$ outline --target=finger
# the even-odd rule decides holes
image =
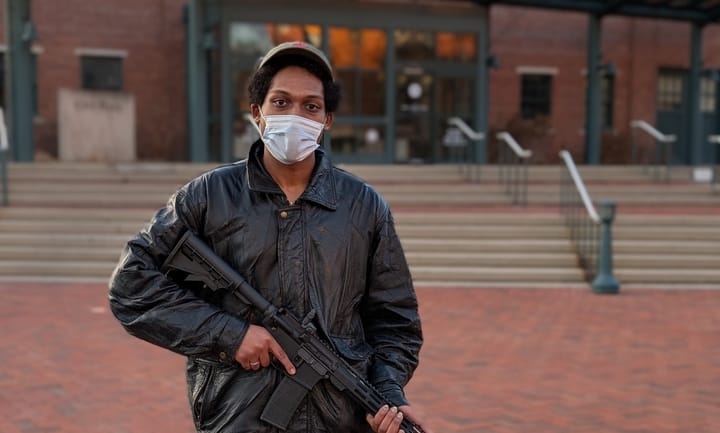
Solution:
[[[378,432],[378,426],[389,410],[389,405],[385,405],[380,408],[376,414],[367,414],[366,419],[369,424],[374,431]]]
[[[397,427],[395,430],[390,430],[391,427],[396,420],[396,417],[398,413],[397,407],[392,407],[386,414],[383,418],[378,427],[378,432],[382,432],[397,431]],[[399,425],[399,421],[397,424]]]
[[[262,367],[267,367],[270,365],[271,359],[270,353],[265,351],[262,351],[259,357],[259,361]]]
[[[270,345],[270,351],[275,358],[283,365],[289,375],[294,375],[296,371],[295,367],[285,352],[277,342],[273,339]]]
[[[402,432],[404,431],[400,430],[400,426],[404,417],[403,413],[402,412],[398,410],[398,411],[391,423],[391,425],[388,431],[390,432],[395,431]]]
[[[432,433],[432,430],[426,426],[424,421],[425,417],[423,413],[419,410],[408,405],[399,406],[399,410],[403,412],[404,418],[409,419],[420,427],[426,433]]]
[[[374,420],[374,416],[370,414],[367,414],[366,416],[366,420],[371,427],[371,428],[373,431],[377,431],[376,426],[376,424]]]

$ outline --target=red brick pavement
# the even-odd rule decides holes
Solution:
[[[597,296],[588,291],[551,290],[419,288],[426,340],[420,367],[408,390],[409,397],[431,422],[436,433],[484,432],[491,433],[649,433],[720,432],[720,292],[628,290],[617,296]],[[52,284],[0,284],[0,433],[101,432],[105,433],[193,432],[185,397],[183,358],[127,336],[107,310],[105,286]]]

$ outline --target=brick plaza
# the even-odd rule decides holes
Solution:
[[[588,290],[428,288],[420,287],[418,291],[426,339],[420,366],[407,391],[412,402],[430,421],[435,433],[720,433],[720,293],[714,291],[654,290],[627,290],[616,296],[596,296]],[[0,433],[109,433],[194,432],[185,395],[184,358],[128,336],[108,311],[104,284],[50,284],[0,283]]]

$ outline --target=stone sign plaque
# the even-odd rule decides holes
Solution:
[[[59,160],[64,161],[86,161],[103,162],[134,161],[136,157],[136,149],[135,104],[133,95],[119,92],[60,89],[58,101],[59,145]]]

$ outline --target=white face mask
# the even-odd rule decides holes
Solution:
[[[304,117],[295,115],[271,115],[265,116],[260,112],[261,116],[265,122],[265,129],[261,135],[266,148],[275,159],[286,165],[294,164],[307,158],[319,147],[317,141],[324,128],[324,123],[320,123]]]

